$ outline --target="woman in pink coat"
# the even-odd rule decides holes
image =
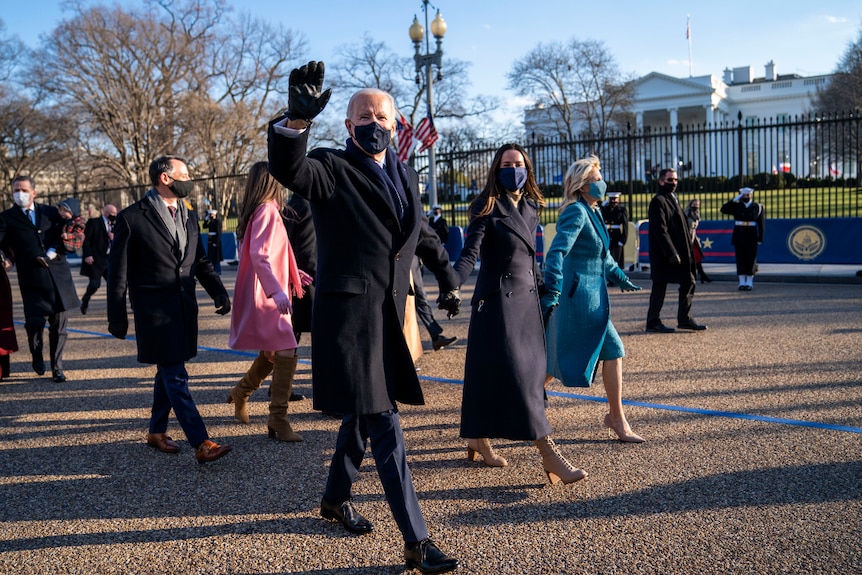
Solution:
[[[229,345],[233,349],[262,350],[240,382],[231,391],[226,402],[235,404],[235,416],[244,423],[249,423],[247,408],[248,398],[267,376],[272,372],[271,397],[267,427],[270,438],[276,437],[282,441],[302,441],[302,437],[293,431],[287,416],[288,404],[297,363],[296,349],[297,343],[291,323],[291,296],[303,297],[303,286],[311,280],[298,269],[280,213],[283,198],[282,187],[269,173],[267,162],[258,162],[251,167],[236,231],[240,253],[231,318]]]

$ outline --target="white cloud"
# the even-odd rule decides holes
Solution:
[[[848,19],[844,17],[832,16],[825,16],[825,20],[829,23],[832,24],[840,24],[847,23]]]

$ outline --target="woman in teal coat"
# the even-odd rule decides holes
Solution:
[[[554,239],[545,256],[544,282],[546,291],[541,300],[542,310],[546,320],[547,354],[548,375],[559,378],[567,387],[589,387],[594,381],[599,361],[603,361],[602,376],[610,409],[603,422],[624,442],[644,442],[643,438],[632,432],[624,413],[622,403],[622,360],[624,349],[622,342],[610,319],[610,304],[607,288],[608,282],[620,287],[622,291],[636,291],[642,289],[633,284],[609,254],[609,238],[597,204],[605,197],[606,184],[601,178],[601,166],[597,157],[592,156],[577,161],[568,169],[564,181],[564,200],[561,206]]]

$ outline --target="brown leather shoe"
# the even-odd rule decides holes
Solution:
[[[202,464],[216,460],[225,455],[232,450],[232,447],[228,445],[220,445],[210,440],[206,440],[195,450],[195,456],[199,464]]]
[[[149,433],[147,437],[147,445],[164,453],[176,454],[180,451],[180,447],[178,443],[164,433],[159,433],[153,434]]]

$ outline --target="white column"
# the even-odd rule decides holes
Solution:
[[[678,169],[678,143],[677,136],[678,114],[678,108],[669,108],[670,118],[670,127],[672,131],[671,146],[671,165],[666,167],[670,167],[674,169]]]
[[[635,171],[635,178],[645,181],[645,172],[649,167],[645,166],[645,154],[643,140],[635,140],[640,144],[636,146],[635,153],[636,170]],[[636,123],[636,133],[641,136],[643,135],[643,112],[638,111],[635,115]]]

